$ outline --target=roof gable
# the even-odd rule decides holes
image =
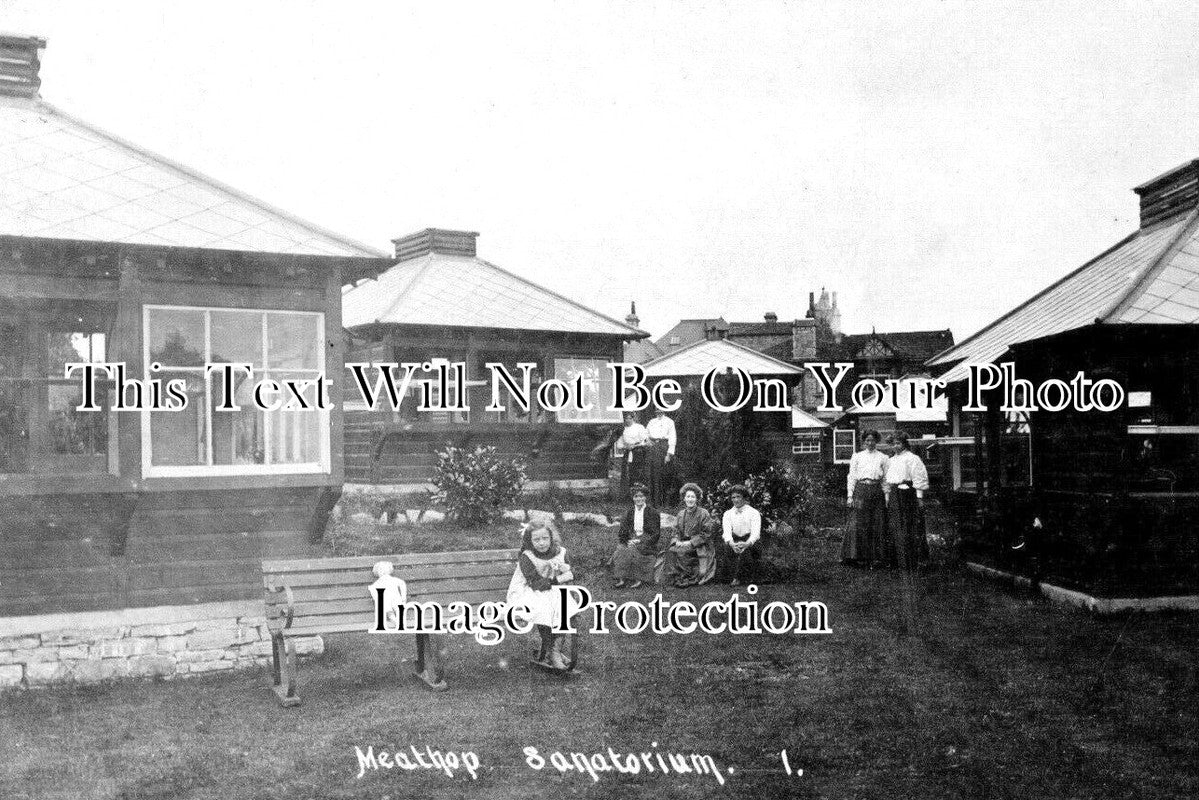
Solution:
[[[257,252],[380,259],[386,254],[293,216],[190,169],[145,150],[39,100],[0,99],[0,235]]]
[[[802,369],[764,354],[743,345],[727,340],[703,340],[669,353],[644,365],[647,376],[655,377],[702,376],[715,369],[723,371],[727,368],[741,368],[751,375],[791,375],[802,374]]]
[[[373,324],[415,325],[573,332],[618,336],[625,339],[644,339],[648,334],[600,313],[476,257],[431,253],[396,264],[374,280],[368,280],[343,292],[343,324],[347,329]]]

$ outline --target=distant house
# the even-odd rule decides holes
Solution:
[[[0,81],[0,520],[0,617],[166,606],[214,605],[262,597],[260,561],[266,555],[303,554],[319,535],[342,486],[341,411],[336,393],[330,410],[254,411],[244,377],[235,389],[240,412],[218,409],[219,383],[205,375],[205,362],[240,361],[253,365],[255,383],[264,378],[313,379],[342,371],[341,285],[387,268],[387,255],[309,223],[126,141],[47,103],[38,95],[41,38],[2,36]],[[123,362],[131,379],[183,380],[189,404],[183,411],[80,411],[81,379],[63,377],[66,362]],[[117,387],[105,379],[95,386],[102,408],[111,408]]]
[[[598,402],[613,395],[609,363],[621,361],[626,344],[649,336],[630,324],[613,319],[477,257],[477,233],[430,228],[395,240],[395,265],[376,278],[358,283],[343,294],[343,323],[351,336],[349,362],[466,362],[468,412],[418,411],[416,394],[429,375],[420,376],[397,411],[352,405],[346,411],[346,466],[348,482],[425,486],[432,474],[437,452],[447,444],[496,446],[503,453],[527,457],[533,479],[581,487],[607,485],[607,458],[593,452],[621,422],[621,415]],[[549,411],[535,405],[525,414],[509,403],[507,411],[486,411],[492,383],[486,363],[499,363],[516,376],[521,362],[536,364],[530,378],[534,391],[543,379],[584,377],[597,403],[592,411]]]
[[[797,380],[796,404],[805,414],[831,426],[829,446],[824,447],[823,456],[829,463],[846,464],[858,446],[859,430],[876,429],[884,434],[902,428],[915,437],[943,435],[948,429],[944,413],[911,415],[887,405],[854,407],[850,392],[858,380],[871,378],[884,382],[927,374],[926,360],[954,344],[950,330],[887,332],[873,331],[867,334],[843,334],[836,292],[822,291],[818,299],[815,293],[809,293],[809,305],[804,317],[782,322],[773,311],[765,314],[762,322],[727,322],[723,317],[684,319],[653,343],[668,356],[703,340],[722,339],[753,349],[773,358],[801,367],[812,362],[853,362],[855,366],[842,381],[836,398],[843,412],[818,411],[823,395],[816,377],[808,370]]]
[[[954,504],[964,530],[963,543],[969,559],[1106,597],[1195,593],[1199,586],[1199,372],[1199,161],[1191,161],[1138,187],[1142,226],[1123,240],[966,339],[928,360],[950,385],[952,435],[943,441]],[[996,393],[985,396],[987,412],[964,412],[964,387],[970,366],[1012,361],[1017,375],[1038,385],[1049,379],[1071,381],[1080,370],[1091,380],[1110,378],[1127,391],[1126,404],[1114,411],[1044,410],[1002,413]]]

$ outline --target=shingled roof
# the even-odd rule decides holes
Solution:
[[[617,336],[627,340],[646,338],[647,333],[611,318],[474,256],[430,252],[395,265],[374,280],[365,281],[343,293],[343,325],[349,329],[375,324],[439,326],[573,332]]]
[[[387,254],[286,213],[189,168],[152,153],[50,105],[35,95],[27,97],[0,96],[0,235],[272,253],[379,259]]]
[[[699,341],[672,351],[644,365],[646,375],[655,377],[702,376],[714,369],[723,371],[727,368],[741,368],[751,375],[789,375],[802,374],[803,370],[796,366],[765,355],[761,352],[729,340],[720,339]]]
[[[1003,355],[1011,345],[1097,323],[1127,324],[1132,323],[1199,324],[1199,209],[1141,229],[964,340],[927,361],[930,366],[955,365],[940,377],[950,382],[966,378],[969,364],[991,363]]]

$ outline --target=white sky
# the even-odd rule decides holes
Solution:
[[[478,230],[480,256],[619,318],[636,298],[643,326],[658,336],[681,317],[724,315],[729,320],[802,317],[811,290],[837,289],[847,331],[951,328],[959,340],[1134,230],[1138,220],[1134,186],[1199,153],[1199,7],[1165,4],[776,3],[522,3],[208,2],[192,3],[0,0],[0,30],[45,36],[42,96],[72,113],[320,224],[389,251],[389,239],[427,226]]]

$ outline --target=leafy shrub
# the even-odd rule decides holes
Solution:
[[[438,461],[432,481],[436,489],[433,500],[444,506],[448,517],[462,524],[484,524],[499,517],[504,507],[512,504],[521,493],[527,477],[527,469],[523,459],[501,457],[492,446],[481,446],[469,449],[448,445],[438,455]]]
[[[791,465],[784,463],[770,466],[758,473],[748,475],[743,482],[749,493],[747,502],[761,513],[765,521],[772,524],[787,523],[800,527],[810,520],[813,508],[814,483],[808,474],[797,472]],[[708,491],[713,513],[719,516],[732,507],[731,488],[736,484],[726,479]]]

